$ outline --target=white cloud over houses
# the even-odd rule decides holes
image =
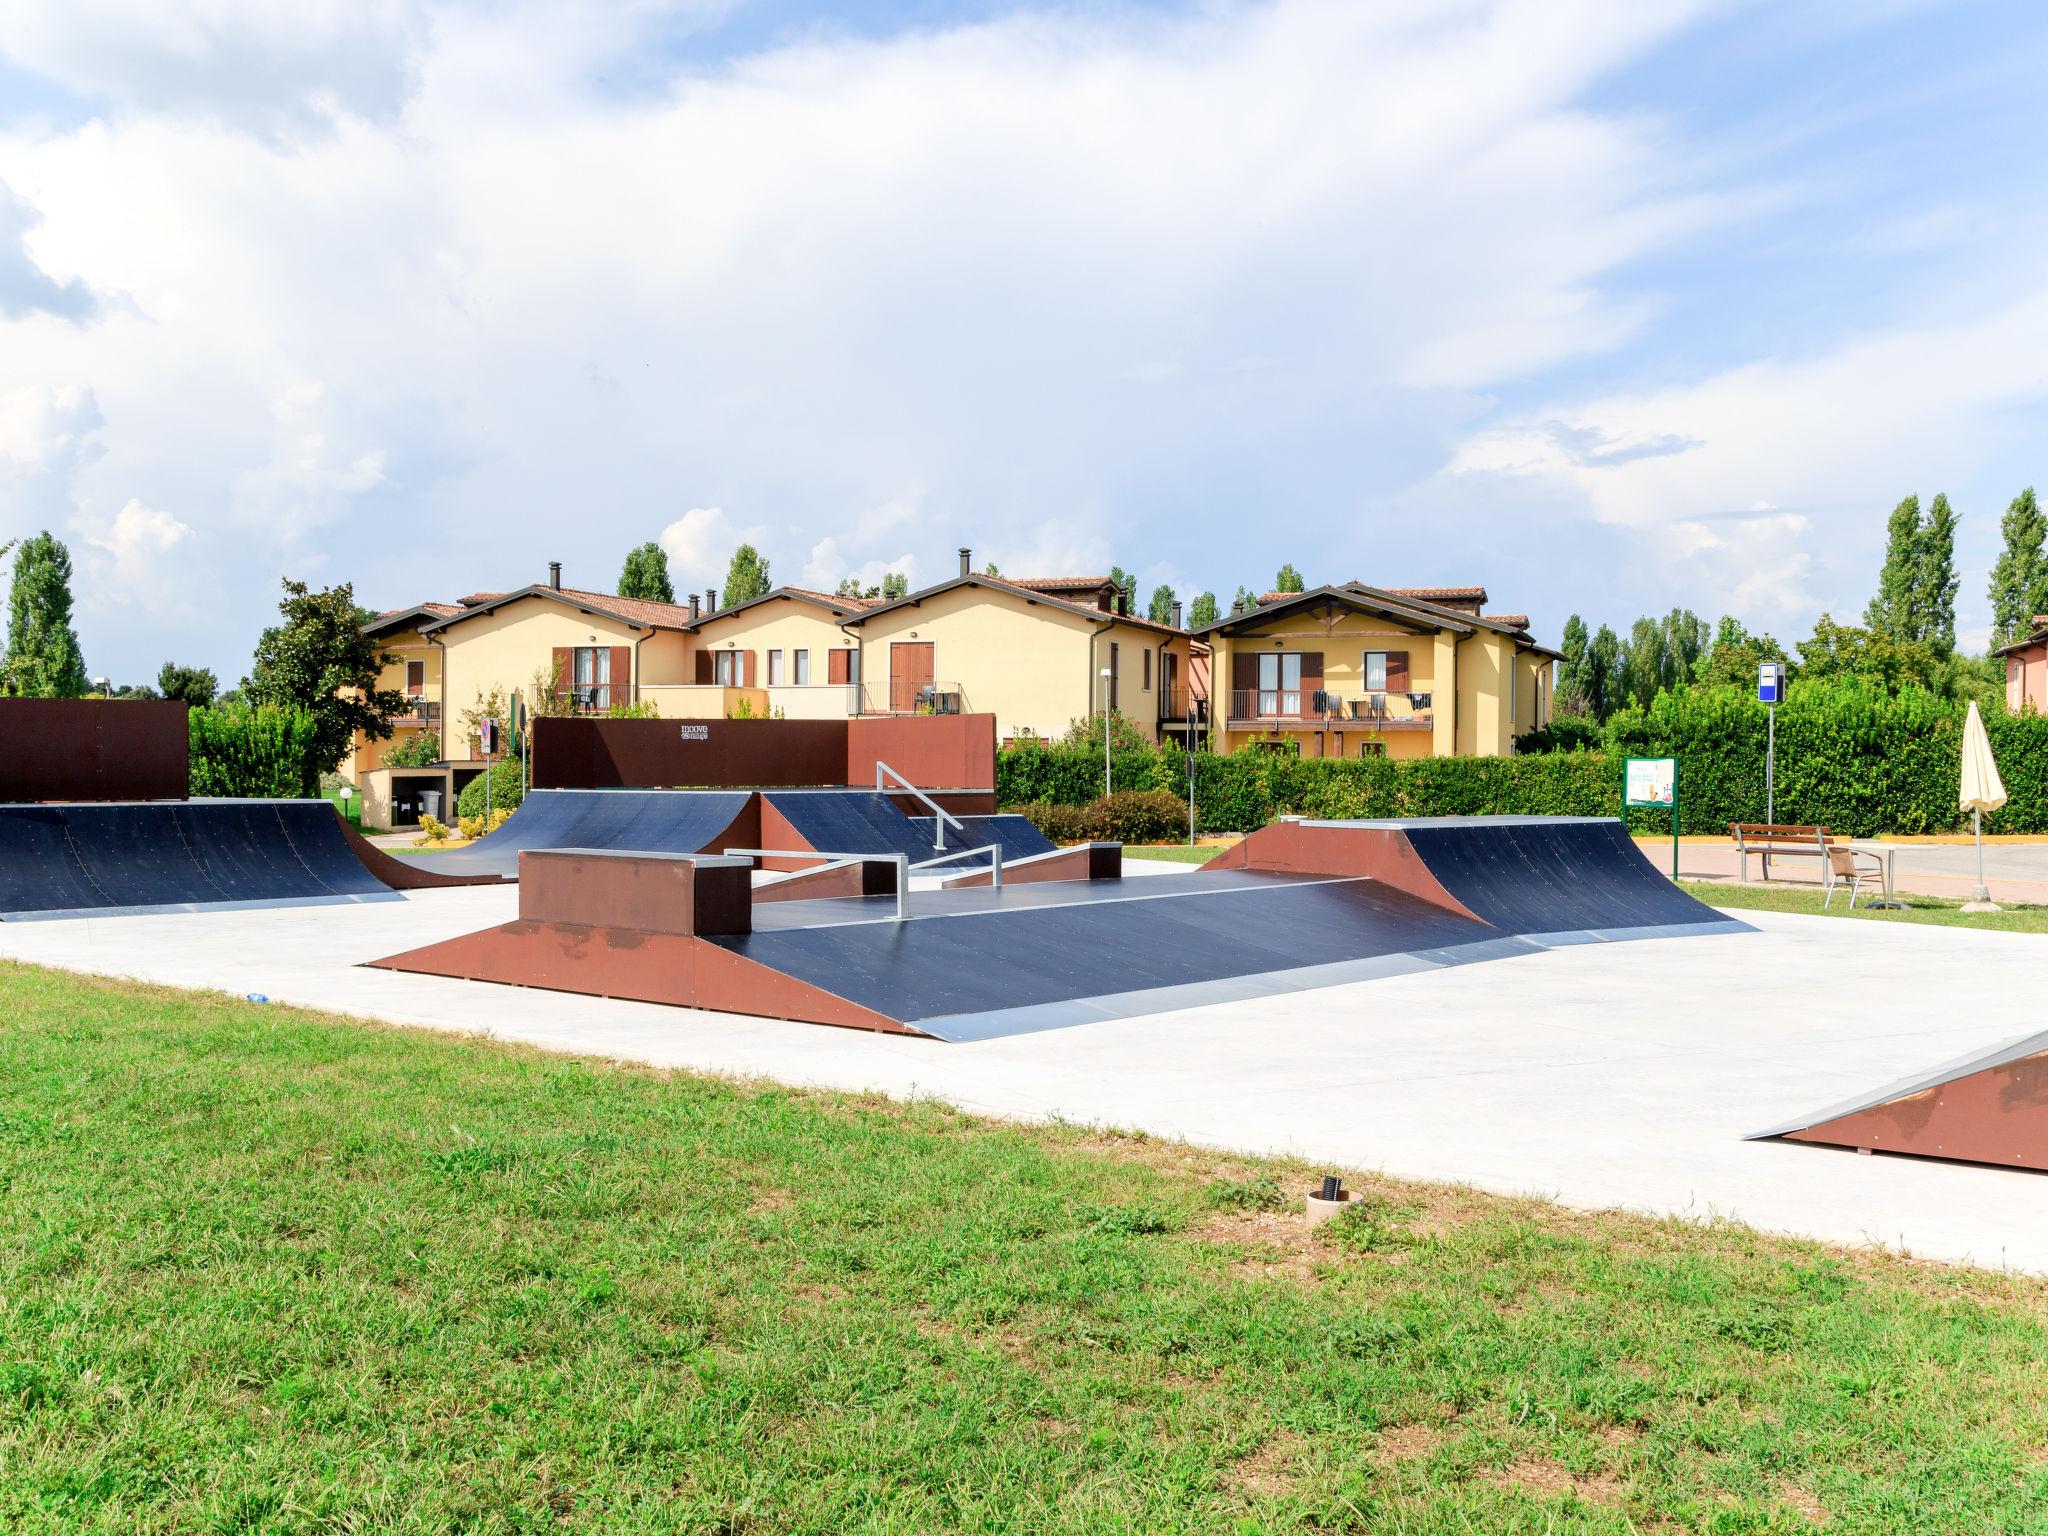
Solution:
[[[1641,542],[1680,522],[1724,596],[1757,590],[1759,540],[1705,514],[1763,498],[1821,526],[1801,460],[1904,459],[1904,447],[1830,419],[1821,364],[1759,363],[1755,377],[1571,392],[1527,422],[1495,402],[1533,375],[1627,351],[1666,303],[1620,273],[1752,213],[1779,190],[1718,181],[1669,123],[1588,102],[1603,82],[1724,7],[1709,0],[1222,0],[1181,11],[1055,9],[868,38],[812,28],[751,52],[693,53],[691,40],[743,0],[631,5],[213,0],[177,7],[25,1],[0,50],[84,103],[71,116],[0,118],[0,179],[37,218],[27,247],[0,237],[0,306],[16,247],[60,293],[93,297],[93,316],[0,313],[0,399],[29,390],[94,402],[93,453],[47,473],[0,460],[0,538],[55,496],[69,525],[108,528],[130,504],[172,510],[207,555],[222,600],[181,621],[111,616],[95,650],[138,674],[170,652],[236,671],[286,575],[357,580],[365,601],[392,603],[517,583],[557,557],[580,584],[610,582],[627,547],[659,537],[682,590],[721,583],[732,544],[750,537],[784,577],[816,582],[916,563],[920,580],[949,572],[956,544],[1013,572],[1168,568],[1226,596],[1291,559],[1311,576],[1482,580],[1541,617],[1550,568],[1502,564],[1488,530],[1519,536],[1548,514]],[[1743,405],[1752,382],[1779,392],[1770,421]],[[1527,499],[1473,498],[1478,479]]]

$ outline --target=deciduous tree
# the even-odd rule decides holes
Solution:
[[[218,681],[214,672],[207,668],[183,666],[167,661],[159,671],[156,687],[166,700],[181,700],[196,708],[211,706],[218,691]]]
[[[1305,590],[1303,578],[1291,562],[1283,565],[1276,574],[1275,583],[1275,590],[1282,593],[1298,593]]]
[[[750,544],[742,543],[731,557],[721,597],[721,608],[730,608],[765,595],[771,590],[769,562]]]
[[[627,553],[617,589],[618,596],[673,604],[675,598],[666,553],[657,542],[649,541]]]
[[[1162,584],[1155,588],[1150,597],[1147,608],[1147,615],[1154,623],[1169,624],[1172,619],[1172,611],[1177,598],[1175,591],[1170,585]]]
[[[1923,564],[1921,551],[1922,519],[1918,495],[1909,495],[1896,505],[1888,519],[1886,552],[1879,579],[1878,592],[1865,609],[1864,626],[1904,640],[1918,639],[1923,627],[1919,604]]]
[[[1188,617],[1190,627],[1199,629],[1216,622],[1219,616],[1218,601],[1213,591],[1203,591],[1195,596],[1191,604]]]
[[[9,607],[9,622],[5,668],[12,690],[32,696],[77,698],[90,687],[78,638],[72,624],[71,562],[66,546],[46,530],[21,542],[15,560]]]
[[[2011,642],[2031,632],[2033,616],[2048,613],[2048,535],[2048,519],[2044,519],[2034,490],[2030,485],[2010,502],[2001,521],[2003,548],[1991,571],[1989,595],[1992,614],[1994,648]]]
[[[388,739],[394,732],[388,717],[404,712],[409,704],[399,691],[377,687],[381,671],[397,659],[366,634],[363,625],[374,616],[356,606],[349,583],[315,592],[307,584],[286,579],[280,610],[284,622],[262,632],[249,675],[242,680],[241,697],[253,705],[276,704],[305,710],[314,721],[303,792],[315,794],[320,773],[330,771],[349,751],[358,733],[370,740]]]
[[[1916,604],[1921,627],[1913,637],[1927,644],[1942,658],[1953,654],[1955,647],[1955,600],[1960,584],[1954,567],[1957,518],[1945,493],[1937,493],[1930,507],[1919,539],[1919,561]]]

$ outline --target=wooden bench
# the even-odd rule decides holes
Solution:
[[[1729,828],[1739,856],[1739,880],[1747,882],[1747,859],[1753,852],[1763,859],[1763,879],[1769,881],[1769,861],[1772,856],[1809,857],[1825,860],[1828,856],[1831,831],[1826,826],[1804,825],[1731,823]],[[1827,879],[1828,866],[1823,864],[1823,879]]]

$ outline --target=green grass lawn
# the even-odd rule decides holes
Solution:
[[[1139,858],[1193,864],[1205,864],[1223,850],[1214,846],[1198,846],[1191,849],[1185,845],[1127,845],[1123,849],[1125,856]]]
[[[1849,911],[1847,890],[1838,893],[1831,907],[1824,908],[1822,891],[1777,885],[1681,881],[1681,888],[1700,900],[1716,907],[1764,910],[1839,917],[1876,922],[1902,922],[2032,933],[2048,933],[2048,907],[2006,903],[2006,910],[1996,913],[1964,913],[1961,901],[1901,892],[1894,898],[1903,904],[1899,910],[1869,909],[1860,899],[1854,911]]]
[[[945,1532],[1771,1533],[2048,1532],[2048,1283],[1762,1237],[1736,1227],[1576,1214],[1538,1203],[1362,1178],[1363,1216],[1318,1242],[1292,1211],[1308,1171],[1081,1130],[995,1125],[941,1108],[695,1079],[0,963],[0,1531],[41,1532]]]

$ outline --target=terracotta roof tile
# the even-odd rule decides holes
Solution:
[[[1480,614],[1481,618],[1489,622],[1506,625],[1518,629],[1527,629],[1530,623],[1529,616],[1524,614]]]
[[[1019,578],[999,577],[1011,585],[1039,590],[1093,590],[1112,583],[1108,575],[1097,576]]]
[[[1156,622],[1140,614],[1119,615],[1103,612],[1090,604],[1076,603],[1058,596],[1056,586],[1049,588],[1043,580],[1032,582],[977,574],[965,579],[1000,588],[1007,588],[1022,596],[1063,603],[1068,608],[1102,619],[1114,618],[1117,622],[1173,635],[1185,634],[1186,630]]]
[[[1378,589],[1393,595],[1435,602],[1454,600],[1485,602],[1488,596],[1487,589],[1482,586],[1447,587],[1389,587]],[[1355,581],[1352,585],[1364,585]]]
[[[616,595],[564,587],[560,589],[561,595],[571,598],[630,622],[668,628],[679,628],[691,622],[689,610],[682,605],[622,597]]]
[[[877,606],[883,600],[878,598],[852,597],[792,586],[779,589],[789,593],[814,599],[821,602],[857,609]]]

